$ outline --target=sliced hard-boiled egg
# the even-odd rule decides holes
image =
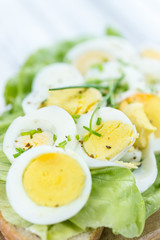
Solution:
[[[33,81],[32,90],[33,91],[42,91],[40,92],[47,91],[47,93],[49,88],[64,87],[69,85],[73,86],[74,85],[79,85],[83,83],[84,82],[83,78],[76,68],[74,68],[71,64],[63,63],[55,63],[45,67],[39,72],[38,73]]]
[[[111,37],[107,36],[105,37],[88,40],[79,44],[78,44],[70,50],[67,54],[66,58],[83,74],[84,74],[95,64],[104,62],[116,59],[120,59],[126,62],[128,62],[136,58],[137,56],[133,47],[125,40],[121,38],[115,37]]]
[[[139,134],[139,136],[136,141],[134,145],[140,149],[144,149],[147,147],[149,140],[150,135],[155,131],[156,131],[156,128],[151,124],[144,111],[144,108],[142,103],[138,103],[131,103],[129,104],[121,110],[128,116],[128,117],[131,121],[136,127],[137,131]]]
[[[121,160],[124,162],[129,163],[136,163],[135,166],[138,165],[137,166],[140,164],[137,165],[137,163],[140,163],[141,159],[142,161],[142,151],[140,151],[137,147],[136,149],[133,145],[123,157]]]
[[[34,147],[43,145],[56,146],[62,148],[67,148],[74,149],[77,144],[75,138],[77,130],[76,131],[76,126],[72,117],[63,109],[56,106],[50,106],[52,107],[47,107],[36,111],[23,117],[19,117],[12,122],[8,129],[4,138],[3,146],[3,150],[7,157],[12,162],[21,154],[27,150]]]
[[[112,165],[123,165],[119,163],[114,162],[120,160],[134,143],[137,136],[137,133],[135,128],[131,122],[125,114],[118,110],[108,107],[101,107],[95,114],[93,118],[93,129],[95,134],[92,134],[85,129],[89,127],[92,112],[87,113],[82,115],[78,120],[77,126],[80,139],[80,143],[76,150],[85,160],[90,168],[95,168],[107,166]]]
[[[142,103],[144,107],[144,111],[150,122],[157,130],[154,133],[154,134],[156,138],[160,138],[160,97],[157,96],[152,94],[142,93],[138,93],[131,96],[123,101],[120,106],[120,110],[124,109],[124,107],[128,104],[136,102]]]
[[[155,152],[158,153],[160,152],[160,97],[157,96],[152,94],[142,93],[138,93],[129,97],[123,101],[122,102],[120,106],[120,109],[123,110],[126,106],[127,105],[136,102],[142,103],[144,108],[144,111],[149,121],[156,129],[154,132],[154,134],[153,147]]]
[[[40,107],[50,106],[51,105],[55,105],[61,107],[71,114],[72,115],[80,115],[85,113],[94,109],[97,104],[101,99],[102,97],[101,93],[97,90],[93,88],[78,88],[74,89],[68,89],[56,91],[50,91],[49,96],[49,98],[43,103],[42,103]]]
[[[74,68],[71,64],[63,63],[56,63],[45,67],[39,72],[38,73],[33,81],[32,90],[32,91],[24,100],[22,104],[23,109],[26,114],[38,109],[42,102],[44,102],[48,97],[49,96],[48,91],[50,88],[58,88],[62,87],[80,85],[84,83],[84,80],[81,75],[76,68]]]
[[[144,48],[143,46],[143,50],[142,48],[140,54],[142,58],[147,58],[154,59],[160,61],[160,48],[156,46],[157,47],[151,46],[145,46]]]
[[[48,96],[44,101],[41,97],[40,98],[41,94],[36,95],[33,93],[28,96],[24,101],[23,104],[23,108],[26,114],[27,113],[37,110],[35,109],[37,109],[49,106],[55,105],[60,107],[64,109],[72,115],[78,114],[82,114],[87,112],[93,110],[102,97],[101,93],[96,89],[94,88],[67,88],[69,89],[57,90],[49,91]]]
[[[139,58],[136,64],[137,68],[143,73],[146,78],[147,83],[151,86],[154,87],[155,85],[155,91],[159,89],[157,89],[158,86],[160,90],[159,82],[160,84],[160,49],[159,47],[149,46],[145,46],[140,50],[140,54],[141,58]]]
[[[87,82],[92,82],[100,80],[102,84],[109,85],[111,80],[112,82],[113,80],[121,77],[123,72],[124,76],[123,83],[127,83],[128,85],[128,89],[137,90],[135,89],[140,89],[142,90],[146,88],[145,79],[142,73],[133,67],[129,65],[124,65],[117,61],[111,61],[97,66],[101,66],[101,68],[98,68],[96,65],[91,68],[86,74],[85,77]]]
[[[83,159],[78,155],[70,150],[65,150],[47,146],[42,146],[31,149],[15,160],[8,173],[6,185],[6,190],[9,202],[15,211],[17,213],[24,219],[32,223],[46,225],[58,223],[68,219],[80,211],[87,201],[91,190],[91,177],[89,169]]]
[[[136,184],[138,188],[141,193],[148,189],[155,181],[157,176],[158,171],[157,168],[156,160],[155,155],[154,153],[152,143],[153,145],[152,137],[151,135],[149,143],[147,148],[142,151],[142,159],[141,166],[133,171],[133,175],[135,176]]]

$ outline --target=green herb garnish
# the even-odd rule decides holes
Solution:
[[[67,137],[67,141],[71,141],[71,136],[69,134]]]
[[[77,123],[77,119],[81,118],[80,117],[80,115],[73,115],[72,117],[75,123],[76,125]]]
[[[99,117],[98,116],[96,123],[96,125],[100,125],[101,124],[101,120],[103,120]]]
[[[16,154],[13,154],[13,157],[16,158],[20,156],[21,154],[25,152],[25,150],[21,148],[16,148],[17,152]]]
[[[57,147],[59,147],[63,149],[65,149],[65,147],[67,143],[67,141],[65,139],[63,142],[59,143]]]
[[[19,135],[23,136],[30,135],[31,138],[33,138],[33,135],[37,133],[42,133],[42,130],[40,129],[36,129],[38,130],[33,130],[25,132],[23,132]]]
[[[108,28],[107,26],[106,33],[108,36],[113,36],[122,37],[122,34],[119,34],[121,33],[114,28],[110,26]]]
[[[103,71],[103,67],[102,63],[97,63],[93,65],[92,64],[91,68],[95,68],[99,70],[101,73]]]
[[[108,101],[112,102],[112,99],[114,94],[116,90],[119,86],[121,82],[124,78],[124,74],[122,74],[122,76],[116,80],[114,84],[111,86],[110,86],[108,94],[101,100],[103,101],[100,101],[95,109],[92,114],[90,120],[89,128],[88,128],[91,134],[92,134],[92,133],[96,135],[95,132],[94,130],[93,132],[92,126],[93,118],[95,114],[105,102],[107,105]]]
[[[97,135],[95,136],[101,137],[101,134],[100,134],[92,129],[89,128],[85,126],[83,126],[84,129],[88,131],[92,134]]]
[[[53,135],[53,141],[55,142],[57,139],[57,137],[54,133]]]
[[[79,140],[80,138],[78,134],[75,136],[76,140]]]
[[[85,135],[87,136],[83,137],[83,142],[85,142],[89,139],[89,135]]]

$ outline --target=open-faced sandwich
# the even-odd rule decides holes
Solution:
[[[126,40],[118,36],[104,36],[99,38],[94,38],[63,42],[47,49],[42,49],[30,56],[17,75],[7,82],[4,95],[6,104],[10,104],[10,110],[4,112],[0,119],[0,229],[7,240],[68,240],[99,240],[104,227],[111,228],[114,234],[120,234],[127,238],[137,237],[141,235],[147,218],[160,208],[160,137],[160,51],[157,47],[147,46],[137,50]]]

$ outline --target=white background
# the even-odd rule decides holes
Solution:
[[[144,42],[149,42],[160,45],[160,0],[0,0],[0,96],[2,95],[5,81],[11,76],[16,73],[27,57],[31,53],[38,48],[49,45],[61,39],[67,39],[87,34],[99,35],[103,33],[107,25],[112,25],[118,28],[122,33],[127,38],[135,45],[141,44]],[[0,100],[0,113],[3,109],[3,98],[1,97]]]

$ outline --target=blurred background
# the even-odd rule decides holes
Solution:
[[[113,26],[117,29],[133,44],[137,46],[142,44],[145,42],[152,42],[152,44],[160,45],[160,0],[0,0],[0,97],[0,113],[3,109],[3,105],[4,105],[2,96],[4,84],[9,77],[16,73],[27,57],[32,52],[37,49],[51,44],[59,40],[72,38],[84,35],[101,35],[104,33],[107,26]]]

